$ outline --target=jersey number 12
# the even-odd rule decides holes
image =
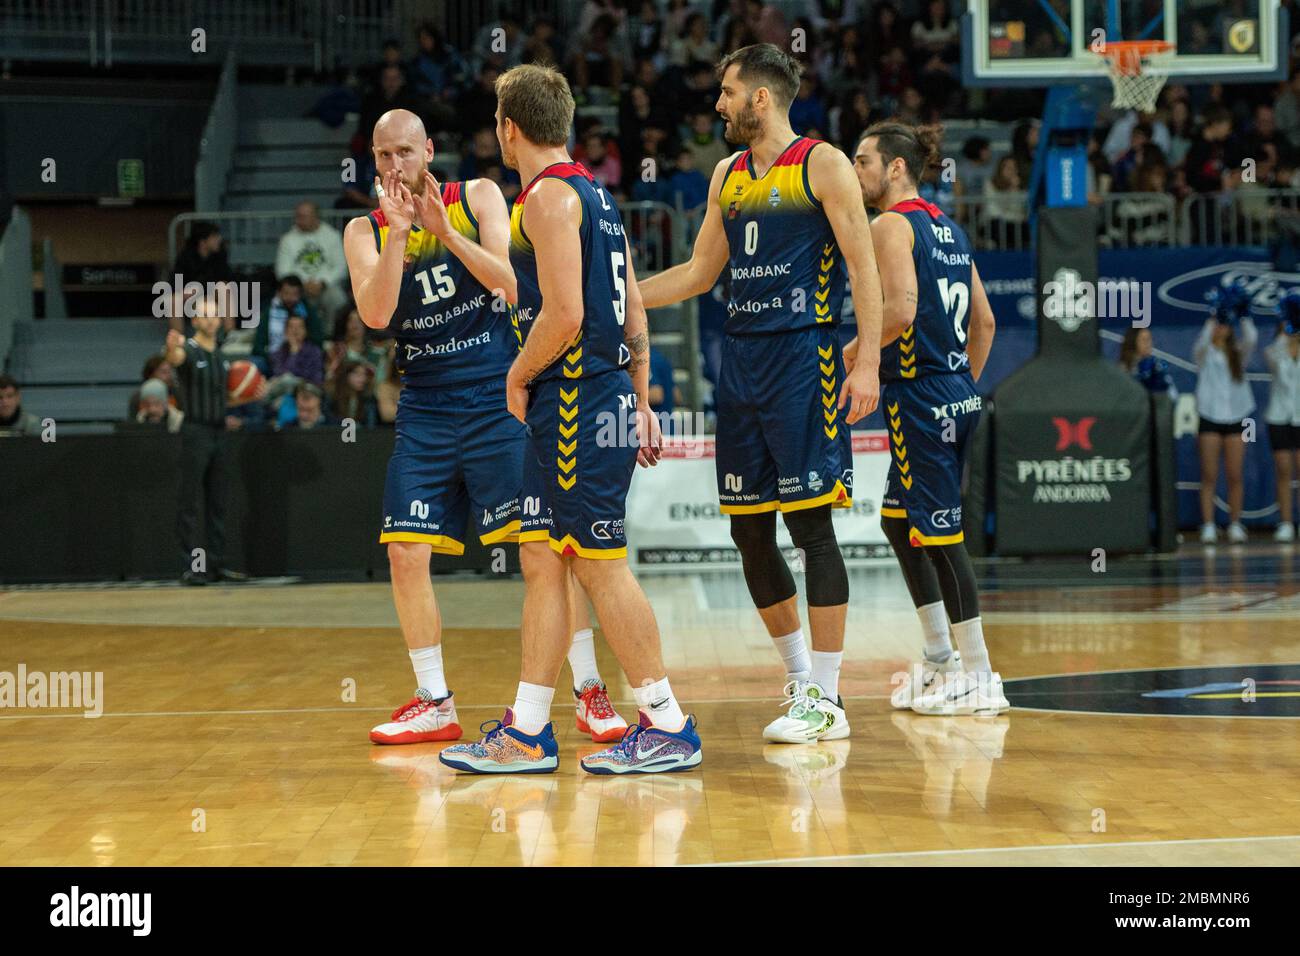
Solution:
[[[963,345],[966,341],[965,321],[969,307],[970,299],[969,287],[964,283],[959,281],[950,283],[946,277],[938,278],[938,286],[945,310],[953,318],[954,332],[959,343]]]

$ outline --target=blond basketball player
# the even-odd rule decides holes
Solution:
[[[486,545],[517,541],[520,524],[520,494],[526,437],[524,427],[506,409],[505,378],[520,348],[508,304],[517,300],[517,283],[508,255],[509,221],[502,193],[490,179],[438,184],[427,168],[434,151],[420,118],[409,111],[384,113],[372,131],[380,209],[349,222],[343,239],[358,311],[366,325],[397,337],[397,367],[402,380],[394,451],[387,474],[381,542],[387,545],[395,604],[417,683],[416,695],[369,735],[376,744],[399,744],[454,740],[462,735],[443,665],[440,616],[428,571],[431,553],[462,555],[470,530]],[[627,725],[612,707],[596,668],[590,628],[582,628],[571,642],[578,726],[598,741],[619,740]],[[573,613],[561,602],[561,625],[574,637]]]

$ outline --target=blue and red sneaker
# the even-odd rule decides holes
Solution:
[[[681,731],[673,732],[653,726],[645,713],[641,712],[638,724],[628,728],[620,742],[612,747],[583,758],[580,762],[583,769],[590,773],[604,775],[634,773],[651,773],[685,771],[698,766],[702,759],[702,743],[696,731],[694,717],[689,715]]]
[[[440,762],[457,770],[472,773],[553,773],[558,767],[558,748],[554,735],[552,724],[548,723],[538,735],[527,735],[513,726],[514,716],[511,708],[507,708],[502,721],[486,721],[479,728],[487,735],[478,742],[455,745],[444,749],[439,755]]]

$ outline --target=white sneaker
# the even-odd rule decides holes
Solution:
[[[778,743],[811,743],[821,740],[835,740],[849,737],[850,729],[846,714],[839,699],[833,702],[824,696],[824,692],[819,685],[811,681],[791,680],[784,688],[785,701],[781,705],[788,708],[786,714],[770,723],[764,730],[764,739]]]
[[[590,734],[592,741],[603,743],[619,742],[628,728],[628,724],[617,712],[609,701],[606,685],[597,679],[589,679],[583,683],[581,690],[575,690],[576,726],[579,732]]]
[[[941,716],[995,716],[1010,709],[1010,704],[1003,692],[1003,683],[999,673],[994,672],[976,675],[963,673],[950,675],[937,682],[934,691],[915,700],[911,709],[918,714]]]
[[[1217,540],[1217,531],[1216,526],[1212,523],[1206,523],[1201,526],[1200,537],[1200,543],[1210,545],[1215,544]]]
[[[1248,535],[1246,530],[1240,522],[1232,522],[1227,529],[1227,536],[1230,543],[1237,544],[1243,544],[1248,542]]]
[[[901,681],[891,694],[891,704],[895,709],[904,710],[911,709],[914,700],[926,694],[936,686],[935,682],[942,674],[962,672],[960,652],[954,650],[944,662],[939,663],[933,662],[923,657],[921,661],[914,663],[909,670],[894,675],[894,680]]]
[[[462,730],[458,723],[453,697],[450,693],[442,699],[435,699],[425,688],[419,688],[413,698],[406,704],[394,711],[390,721],[377,726],[370,731],[370,741],[380,744],[407,744],[458,740],[462,735]]]
[[[1283,523],[1278,525],[1274,535],[1274,541],[1287,543],[1295,541],[1295,527],[1289,523]]]

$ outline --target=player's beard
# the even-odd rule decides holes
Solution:
[[[885,190],[882,185],[876,190],[863,189],[863,196],[864,202],[867,207],[877,209],[881,208],[880,204],[883,200],[885,195]]]
[[[751,97],[733,120],[728,120],[724,133],[726,140],[731,143],[739,145],[749,145],[759,138],[762,132],[761,124],[753,109]]]
[[[865,205],[870,208],[880,209],[887,191],[887,183],[883,175],[879,177],[874,186],[865,185],[860,183],[862,187],[863,197]]]

